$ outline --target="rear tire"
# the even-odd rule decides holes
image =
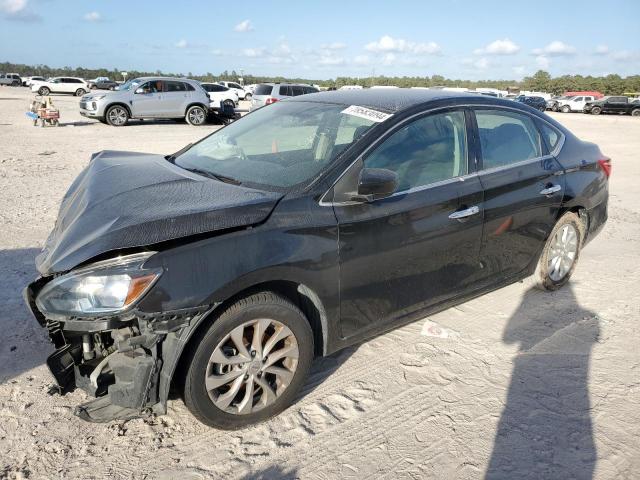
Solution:
[[[84,89],[80,88],[75,91],[75,96],[82,96],[87,92]]]
[[[566,105],[562,107],[561,110],[562,113],[570,113],[571,111],[570,107]]]
[[[248,93],[246,93],[244,99],[246,101],[250,101],[252,97],[252,94]]]
[[[595,115],[599,115],[601,112],[601,108],[599,107],[592,107],[591,112],[591,114]]]
[[[303,385],[312,362],[314,349],[313,336],[309,323],[301,311],[294,304],[272,292],[260,292],[244,298],[227,308],[199,338],[191,356],[187,360],[184,393],[185,404],[197,419],[210,426],[231,430],[266,420],[278,414],[290,405]],[[253,339],[257,331],[261,341]],[[273,363],[274,356],[279,358]]]
[[[126,125],[129,119],[129,114],[127,110],[124,106],[120,105],[113,105],[107,109],[105,116],[107,123],[112,126],[117,127]]]
[[[185,120],[192,126],[200,126],[206,123],[207,116],[207,112],[204,107],[199,105],[195,105],[188,108],[185,116]]]
[[[557,290],[568,282],[577,264],[585,236],[585,225],[575,212],[567,212],[559,219],[549,235],[537,264],[534,274],[530,279],[534,286],[543,290]]]
[[[38,93],[42,96],[46,96],[50,94],[50,89],[46,87],[40,87],[38,91]]]

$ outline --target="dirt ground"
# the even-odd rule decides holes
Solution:
[[[83,119],[77,112],[77,97],[54,96],[62,112],[62,128],[33,128],[25,115],[31,94],[26,89],[4,87],[0,92],[0,333],[0,478],[114,478],[119,479],[292,478],[315,479],[385,478],[628,479],[640,476],[640,226],[640,119],[630,117],[553,114],[581,138],[598,143],[613,160],[609,221],[604,231],[584,251],[570,285],[555,293],[536,292],[520,282],[316,362],[303,393],[292,407],[269,422],[237,432],[216,431],[196,422],[179,399],[170,402],[168,416],[108,424],[88,424],[72,415],[72,408],[86,398],[79,390],[63,397],[47,395],[51,380],[44,362],[53,347],[22,303],[21,290],[36,275],[33,260],[53,225],[62,194],[95,152],[106,148],[170,154],[218,127],[212,125],[198,128],[182,123],[141,123],[118,129]]]

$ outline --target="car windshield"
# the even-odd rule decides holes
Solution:
[[[126,82],[119,86],[119,91],[126,91],[130,90],[132,87],[136,87],[141,84],[141,80],[136,78],[137,79],[132,79]]]
[[[252,186],[269,190],[284,191],[296,185],[310,181],[331,163],[333,159],[367,131],[375,123],[370,119],[344,113],[345,106],[341,105],[306,102],[288,102],[284,101],[262,108],[218,131],[173,158],[174,163],[183,168]]]

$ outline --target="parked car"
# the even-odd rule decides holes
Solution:
[[[318,93],[318,89],[308,85],[284,83],[264,83],[258,85],[255,90],[251,103],[250,110],[254,110],[263,106],[268,105],[287,98],[314,93]]]
[[[484,96],[424,90],[392,89],[330,92],[299,96],[256,111],[169,156],[111,151],[96,153],[64,197],[55,226],[35,264],[41,276],[27,287],[24,298],[40,324],[47,329],[56,349],[46,362],[63,393],[79,386],[96,398],[75,409],[80,418],[95,421],[129,418],[149,412],[165,413],[169,387],[176,387],[197,419],[211,426],[233,429],[274,417],[297,398],[314,356],[325,356],[393,328],[526,278],[546,291],[561,288],[570,278],[585,245],[601,230],[606,221],[611,164],[595,144],[581,141],[561,124],[523,104]]]
[[[22,81],[21,77],[17,74],[11,73],[7,74],[0,74],[0,85],[18,86],[22,86]]]
[[[239,99],[236,92],[222,85],[215,83],[208,83],[204,82],[200,84],[207,93],[212,103],[219,107],[224,104],[229,105],[234,108],[237,104]]]
[[[230,89],[234,91],[238,96],[239,100],[251,100],[252,95],[249,91],[244,89],[240,84],[236,82],[221,81],[217,83]]]
[[[111,80],[107,78],[108,79],[99,79],[88,82],[89,89],[111,90],[115,90],[119,85],[119,83]]]
[[[628,97],[622,96],[608,96],[596,101],[586,103],[583,110],[584,113],[590,113],[596,115],[603,113],[606,114],[629,114],[633,116],[640,116],[640,107],[635,103],[629,101]]]
[[[564,113],[577,112],[582,112],[586,103],[594,101],[596,99],[592,96],[576,96],[572,97],[558,101],[557,110]]]
[[[41,76],[30,76],[28,77],[22,77],[22,85],[27,87],[31,87],[32,82],[39,81],[43,82],[46,81],[46,78]]]
[[[558,105],[560,101],[565,100],[572,98],[573,97],[569,96],[564,95],[562,96],[557,96],[550,98],[552,99],[547,100],[546,105],[547,110],[551,110],[555,112],[558,111]]]
[[[86,82],[82,79],[74,77],[55,77],[45,81],[31,81],[31,90],[41,95],[48,95],[51,93],[70,93],[76,96],[81,96],[88,92],[89,88]]]
[[[103,76],[99,77],[97,77],[94,79],[88,80],[87,83],[91,89],[92,87],[93,89],[93,85],[99,82],[110,81],[109,77]]]
[[[543,112],[546,111],[546,101],[543,97],[533,96],[529,96],[521,95],[513,99],[516,101],[531,106],[531,107]]]
[[[80,114],[86,117],[93,118],[113,126],[125,126],[130,119],[170,118],[175,119],[185,119],[189,124],[198,126],[204,124],[208,115],[211,101],[199,82],[182,78],[160,77],[142,77],[130,80],[119,86],[118,90],[111,92],[92,93],[83,97],[80,102]]]

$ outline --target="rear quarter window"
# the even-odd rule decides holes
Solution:
[[[255,95],[271,95],[273,88],[273,86],[269,85],[258,85],[255,90]]]

